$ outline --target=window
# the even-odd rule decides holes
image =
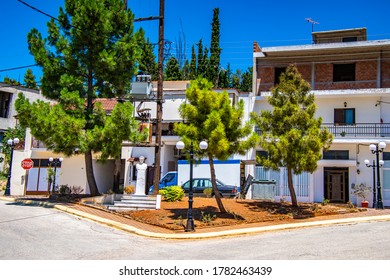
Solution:
[[[334,109],[334,123],[337,124],[346,125],[350,125],[355,124],[355,108],[350,108],[346,109]]]
[[[9,110],[11,95],[10,93],[6,92],[0,92],[0,117],[3,118],[8,118]]]
[[[351,64],[334,64],[333,67],[333,82],[351,81],[355,81],[355,64],[353,63]]]
[[[328,160],[348,160],[349,158],[349,150],[329,150],[323,152],[323,159]]]
[[[281,74],[285,72],[287,68],[285,67],[275,67],[275,78],[274,82],[275,86],[277,84],[279,84],[280,80],[280,78]]]

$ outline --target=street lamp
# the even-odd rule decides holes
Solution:
[[[384,142],[380,142],[377,144],[371,144],[369,147],[372,153],[376,155],[376,162],[379,164],[376,164],[377,178],[377,208],[382,209],[384,209],[382,198],[381,186],[380,179],[380,166],[382,161],[380,162],[379,158],[379,154],[383,152],[386,147],[386,143]]]
[[[13,153],[15,146],[19,143],[19,139],[17,138],[13,138],[15,139],[8,139],[7,143],[11,148],[11,153],[10,158],[9,169],[7,181],[6,189],[4,194],[7,196],[11,195],[10,194],[10,187],[11,181],[12,167]]]
[[[190,178],[189,185],[190,183],[188,205],[189,203],[187,217],[187,222],[185,230],[187,232],[191,231],[195,231],[195,229],[192,211],[193,201],[193,161],[195,152],[193,146],[192,142],[191,142],[189,151],[190,159]],[[201,141],[198,147],[202,150],[206,150],[208,147],[208,145],[206,141]],[[185,145],[183,141],[179,141],[178,143],[177,141],[176,148],[179,150],[183,150],[185,146]]]
[[[62,157],[58,158],[56,158],[50,157],[49,160],[50,163],[54,163],[54,173],[53,182],[52,193],[54,193],[55,189],[56,178],[56,174],[57,164],[62,164],[60,163],[64,160],[63,159]]]
[[[373,208],[376,208],[377,206],[377,195],[376,188],[375,173],[377,165],[375,164],[375,160],[373,160],[373,163],[371,165],[369,164],[370,162],[367,158],[364,162],[367,167],[372,167],[373,171]],[[380,160],[379,163],[379,167],[382,167],[384,165],[384,161],[382,160]]]

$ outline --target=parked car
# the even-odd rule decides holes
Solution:
[[[167,173],[160,179],[159,184],[159,190],[166,187],[171,186],[176,186],[178,183],[178,172],[176,171],[172,171]],[[151,185],[149,189],[149,193],[153,193],[154,189],[154,185]]]
[[[201,196],[206,195],[202,192],[208,188],[212,188],[212,183],[210,178],[194,178],[193,181],[193,191],[194,195]],[[217,187],[222,197],[235,197],[240,191],[240,190],[237,186],[227,185],[217,179],[216,181]],[[185,193],[188,193],[190,188],[190,180],[189,180],[183,184],[182,187],[184,189]],[[214,193],[211,194],[214,195]]]

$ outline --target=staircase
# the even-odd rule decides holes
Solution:
[[[154,196],[140,195],[136,195],[132,194],[134,195],[124,195],[121,199],[120,201],[114,201],[114,205],[109,205],[108,208],[109,210],[118,211],[141,210],[151,210],[160,209],[161,201],[161,195]]]

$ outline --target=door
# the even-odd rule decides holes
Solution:
[[[345,203],[349,200],[348,189],[348,168],[324,168],[324,198],[330,200],[330,202],[338,202]]]

